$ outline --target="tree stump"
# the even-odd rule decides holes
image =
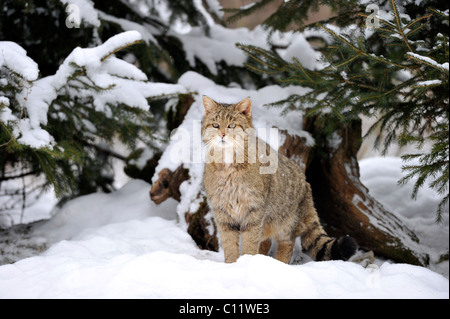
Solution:
[[[398,218],[387,210],[368,193],[368,189],[360,182],[359,167],[356,155],[361,143],[361,121],[355,120],[346,127],[339,130],[334,137],[334,141],[324,139],[313,133],[321,131],[316,122],[312,120],[312,125],[308,128],[313,134],[321,148],[320,155],[314,154],[306,171],[307,179],[312,187],[316,208],[327,232],[334,236],[351,235],[362,249],[373,250],[375,254],[395,261],[419,265],[426,265],[429,256],[419,254],[416,248],[419,241],[415,234]]]
[[[150,196],[151,200],[158,204],[164,201],[168,198],[171,197],[178,201],[180,201],[181,194],[179,188],[182,183],[189,178],[188,170],[183,168],[183,166],[179,166],[174,172],[166,168],[161,171],[158,176],[158,181],[154,182],[150,191]]]

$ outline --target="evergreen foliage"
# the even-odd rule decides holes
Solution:
[[[130,70],[108,70],[108,66],[113,67],[119,60],[112,56],[112,52],[102,58],[83,65],[76,64],[76,55],[71,53],[55,75],[32,81],[8,66],[2,68],[2,74],[7,80],[2,88],[2,115],[1,138],[2,154],[1,159],[2,181],[32,175],[45,175],[47,184],[52,184],[57,194],[82,194],[94,191],[100,188],[108,192],[111,188],[112,178],[108,169],[111,163],[109,157],[115,153],[106,145],[116,138],[131,148],[135,148],[137,140],[145,141],[145,136],[151,136],[149,132],[153,125],[153,115],[138,105],[127,105],[131,99],[118,99],[119,94],[142,94],[142,91],[130,91],[128,82],[137,82],[132,85],[139,85],[145,76],[138,73],[133,77],[130,72],[136,71],[132,65]],[[49,104],[38,112],[39,103]],[[81,54],[90,52],[78,50]],[[99,100],[98,96],[103,97],[105,101]],[[110,100],[117,100],[117,104]]]
[[[295,85],[310,88],[309,94],[291,96],[286,100],[277,102],[272,106],[283,106],[287,112],[293,109],[303,109],[310,115],[320,115],[318,119],[323,122],[326,135],[331,136],[338,126],[362,115],[377,118],[367,134],[380,130],[375,147],[381,147],[384,153],[392,143],[397,143],[401,146],[412,145],[417,146],[417,153],[403,155],[405,176],[399,183],[405,183],[415,178],[415,185],[412,197],[416,197],[418,191],[426,182],[443,197],[437,212],[437,220],[441,219],[443,210],[449,199],[448,187],[449,179],[449,92],[448,88],[449,70],[448,28],[449,22],[448,4],[441,1],[406,1],[403,7],[396,0],[382,1],[355,1],[321,2],[292,0],[281,3],[279,9],[263,23],[268,29],[285,31],[289,25],[299,32],[304,32],[305,36],[321,54],[321,60],[313,68],[302,65],[297,58],[286,60],[282,58],[282,49],[268,50],[243,43],[237,45],[249,56],[247,67],[255,73],[272,77],[283,85]],[[318,3],[341,9],[334,11],[335,15],[312,25],[305,25],[306,12],[317,8]],[[235,12],[230,21],[249,14],[271,1],[260,1],[254,5]],[[422,150],[426,144],[431,145],[431,150]],[[414,164],[407,163],[414,159]]]
[[[292,1],[285,1],[281,3],[277,10],[261,23],[264,27],[273,30],[286,31],[291,28],[295,28],[302,31],[307,26],[305,22],[308,18],[310,13],[317,12],[321,6],[327,6],[333,10],[336,14],[331,17],[327,17],[326,20],[337,25],[346,25],[349,19],[354,17],[359,8],[359,1],[355,0],[341,0],[335,1],[331,0],[311,1],[294,0]],[[279,2],[279,0],[261,0],[240,8],[228,8],[223,11],[231,14],[226,20],[227,23],[232,23],[246,16],[253,14],[262,9],[266,8],[269,4]]]
[[[50,185],[60,197],[72,197],[101,190],[107,192],[113,189],[112,159],[117,158],[124,160],[139,144],[158,151],[170,134],[165,125],[165,110],[175,105],[185,92],[176,82],[185,71],[194,70],[224,84],[232,82],[241,83],[249,78],[247,69],[239,66],[229,66],[223,61],[214,61],[218,72],[213,72],[207,63],[193,53],[187,52],[182,39],[183,33],[177,33],[173,26],[184,28],[198,28],[198,37],[208,37],[210,18],[219,21],[218,13],[197,1],[176,1],[66,0],[3,0],[0,10],[0,51],[4,59],[0,59],[0,197],[10,201],[0,200],[0,214],[16,207],[24,207],[32,203],[31,193],[37,190],[37,196]],[[122,41],[116,35],[136,29],[142,36],[134,41]],[[119,141],[128,147],[128,151],[115,151],[114,146]],[[195,56],[195,64],[188,62],[188,54]],[[71,14],[81,14],[78,24]],[[71,3],[77,4],[78,11],[72,12]],[[103,55],[92,54],[95,50],[104,51]]]
[[[112,158],[124,159],[129,154],[120,154],[111,146],[118,140],[135,151],[140,142],[157,151],[170,132],[165,119],[185,92],[175,84],[183,73],[192,69],[221,85],[236,84],[245,88],[258,87],[276,82],[286,85],[297,85],[311,89],[304,95],[295,95],[272,105],[284,107],[286,112],[295,109],[303,109],[323,122],[324,136],[331,136],[337,127],[363,115],[377,118],[370,132],[378,129],[387,135],[377,138],[377,145],[385,150],[393,143],[418,146],[418,152],[404,156],[406,174],[401,182],[417,179],[414,194],[427,182],[444,196],[437,217],[448,202],[449,149],[448,144],[448,5],[441,1],[406,1],[402,7],[393,0],[372,1],[350,0],[328,1],[282,1],[278,10],[263,22],[269,42],[261,41],[251,44],[245,33],[231,33],[221,26],[222,13],[217,1],[78,0],[73,2],[82,5],[80,27],[68,27],[71,0],[3,0],[0,11],[0,172],[0,196],[15,198],[11,204],[1,204],[0,211],[19,205],[23,209],[30,198],[30,190],[42,190],[51,185],[60,196],[75,196],[100,190],[111,191],[113,181]],[[303,33],[322,58],[314,66],[302,64],[300,58],[285,59],[282,54],[287,48],[269,39],[276,32],[290,29]],[[230,22],[263,9],[275,0],[260,0],[249,6],[231,10]],[[249,56],[246,68],[228,56],[229,50],[221,50],[233,39],[243,42],[237,46]],[[333,8],[334,15],[314,24],[304,24],[309,13],[322,5]],[[126,31],[138,30],[142,37],[131,42],[119,41],[106,49],[105,43]],[[83,64],[74,57],[87,48],[96,50],[105,49],[105,54]],[[8,64],[7,52],[24,63]],[[37,102],[41,112],[34,112],[26,105]],[[133,92],[129,94],[119,91],[124,84]],[[427,145],[431,145],[431,150],[419,151]]]

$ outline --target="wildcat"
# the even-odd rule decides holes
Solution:
[[[239,256],[239,246],[240,236],[242,254],[266,254],[270,248],[272,239],[277,240],[278,246],[275,258],[286,263],[290,262],[296,237],[300,235],[302,248],[315,260],[348,259],[355,253],[356,243],[351,237],[345,236],[338,239],[330,238],[323,229],[314,206],[311,188],[299,166],[283,155],[276,152],[255,136],[251,116],[252,101],[247,98],[236,104],[225,104],[217,102],[207,96],[203,96],[203,103],[205,111],[205,118],[202,124],[202,138],[206,145],[206,160],[203,180],[209,204],[213,212],[220,236],[225,256],[225,263],[235,262]],[[278,165],[276,170],[269,174],[262,174],[260,169],[267,165],[261,158],[274,155],[277,157]],[[256,140],[260,147],[257,156],[251,153]]]

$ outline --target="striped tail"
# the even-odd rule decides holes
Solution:
[[[304,213],[302,217],[302,222],[297,230],[297,234],[301,239],[302,250],[308,252],[311,258],[317,261],[324,260],[348,260],[356,251],[357,245],[354,239],[348,236],[344,236],[336,239],[329,237],[322,227],[316,210],[314,206],[310,185],[306,183],[307,190],[302,205],[302,210]]]
[[[348,236],[344,236],[336,239],[328,236],[321,226],[317,215],[315,215],[306,228],[300,233],[302,248],[305,251],[309,254],[311,258],[317,261],[326,260],[348,260],[356,251],[357,245],[354,239]]]
[[[321,245],[323,246],[310,247],[309,253],[312,258],[317,261],[326,260],[348,260],[356,251],[357,246],[355,240],[348,236],[344,236],[339,238],[333,238],[327,237],[328,239]],[[315,256],[310,252],[315,251]]]

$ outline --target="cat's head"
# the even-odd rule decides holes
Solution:
[[[232,145],[235,138],[244,138],[248,133],[249,129],[253,129],[251,118],[251,111],[252,103],[250,98],[246,98],[236,104],[225,104],[217,102],[207,96],[203,96],[203,102],[205,113],[205,118],[202,125],[202,136],[205,143],[211,142],[223,144],[224,147]]]

